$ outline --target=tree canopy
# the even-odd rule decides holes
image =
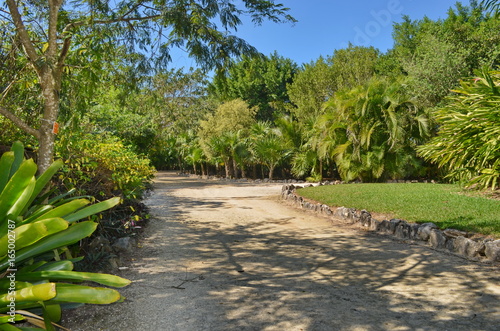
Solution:
[[[0,33],[5,41],[2,45],[2,53],[14,61],[19,71],[13,74],[7,86],[18,84],[29,76],[31,81],[37,86],[40,104],[35,111],[42,115],[39,123],[29,123],[23,115],[30,111],[18,102],[11,103],[6,97],[14,88],[4,88],[0,106],[0,114],[6,117],[27,133],[36,137],[39,142],[39,164],[41,172],[50,165],[54,148],[54,141],[63,90],[63,78],[71,73],[71,69],[88,67],[118,50],[123,51],[127,54],[141,54],[134,62],[138,69],[148,69],[148,63],[163,65],[169,62],[171,47],[183,47],[203,68],[222,69],[230,57],[251,53],[257,53],[256,49],[240,38],[232,34],[242,22],[241,16],[248,15],[254,23],[259,24],[266,20],[277,22],[294,22],[283,5],[272,1],[256,0],[229,1],[225,0],[173,1],[82,1],[65,2],[61,0],[52,0],[33,2],[17,2],[13,0],[5,0],[8,10],[0,10]]]
[[[286,105],[290,102],[288,94],[287,85],[292,82],[297,71],[297,65],[291,60],[275,54],[268,56],[245,56],[239,61],[231,64],[225,75],[216,76],[210,86],[209,90],[216,98],[223,102],[239,98],[246,101],[250,106],[257,108],[257,119],[264,121],[271,121],[278,117],[285,109]]]
[[[94,131],[102,130],[117,136],[136,151],[148,155],[159,168],[192,167],[205,173],[211,167],[220,173],[222,164],[228,176],[246,176],[251,167],[254,176],[291,175],[320,179],[324,176],[349,180],[374,181],[444,175],[453,181],[479,173],[489,184],[497,182],[495,166],[482,159],[488,168],[480,168],[467,163],[468,173],[451,167],[454,159],[435,147],[442,146],[453,121],[447,117],[460,102],[474,114],[474,105],[456,97],[460,80],[468,83],[476,70],[485,67],[493,82],[498,78],[495,70],[500,63],[500,22],[498,1],[472,1],[466,6],[458,3],[441,19],[403,17],[393,28],[394,47],[383,54],[373,47],[349,46],[300,66],[276,52],[266,57],[233,35],[243,16],[251,16],[256,21],[294,22],[282,5],[266,1],[213,1],[106,2],[77,2],[73,5],[52,1],[20,4],[21,21],[15,21],[15,2],[5,0],[10,7],[0,13],[5,22],[0,28],[1,86],[0,112],[16,125],[40,139],[41,153],[44,140],[50,144],[54,122],[89,124]],[[198,70],[151,70],[167,64],[171,47],[182,47],[201,64]],[[51,14],[57,8],[55,29],[49,30]],[[20,135],[13,125],[4,125],[9,135]],[[28,46],[15,22],[28,33]],[[207,67],[217,73],[210,78],[204,75]],[[481,135],[473,134],[467,137],[478,141]],[[485,91],[463,88],[473,94]],[[484,93],[482,101],[492,99],[491,95]],[[484,123],[494,123],[489,116]],[[47,139],[41,132],[51,132]],[[481,144],[485,148],[492,139]],[[465,152],[461,157],[473,158]],[[72,121],[76,117],[85,122]]]

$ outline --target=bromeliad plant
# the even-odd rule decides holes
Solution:
[[[0,330],[31,330],[11,325],[12,321],[25,321],[47,330],[55,330],[54,324],[61,319],[61,311],[64,306],[89,303],[94,304],[109,304],[123,299],[118,291],[108,288],[79,285],[78,282],[92,282],[111,287],[125,287],[130,281],[113,275],[73,271],[73,263],[82,259],[72,259],[67,247],[92,234],[97,227],[97,223],[85,220],[90,216],[108,209],[118,204],[121,199],[115,198],[91,205],[89,200],[82,198],[68,198],[68,193],[48,200],[45,189],[51,178],[63,165],[62,161],[56,161],[43,173],[36,178],[37,166],[32,159],[24,160],[24,146],[17,142],[12,146],[12,150],[3,154],[0,159]],[[41,316],[35,315],[36,311],[42,311]]]

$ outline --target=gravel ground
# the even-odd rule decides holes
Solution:
[[[419,245],[410,245],[388,237],[363,231],[340,223],[333,226],[330,220],[286,206],[278,199],[281,185],[214,182],[181,177],[162,171],[155,180],[155,191],[146,202],[153,216],[134,254],[125,258],[127,269],[119,274],[134,281],[120,292],[127,297],[126,302],[105,306],[89,306],[66,312],[62,325],[72,330],[279,330],[451,330],[500,330],[500,266],[475,263]]]

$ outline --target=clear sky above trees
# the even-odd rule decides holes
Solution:
[[[345,48],[349,42],[359,46],[373,46],[384,52],[393,46],[392,35],[392,22],[402,22],[402,15],[407,15],[414,19],[421,19],[426,15],[432,19],[446,18],[449,7],[454,7],[456,0],[367,0],[344,1],[324,0],[287,0],[282,3],[290,8],[290,12],[298,21],[294,26],[266,23],[259,27],[255,27],[251,24],[246,24],[238,29],[238,35],[248,41],[264,54],[268,55],[276,51],[280,55],[294,60],[297,64],[308,63],[315,60],[321,55],[332,55],[335,49]],[[188,58],[184,52],[176,52],[173,56],[172,66],[179,67],[186,67],[195,66],[195,61]],[[462,0],[463,5],[468,5],[470,0]]]

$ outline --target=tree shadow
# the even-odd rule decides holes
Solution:
[[[126,323],[129,330],[473,330],[496,330],[499,322],[500,294],[498,269],[494,266],[476,264],[420,246],[410,246],[386,237],[365,232],[331,231],[323,233],[313,226],[296,228],[298,213],[274,216],[271,209],[266,217],[257,216],[244,222],[229,224],[204,223],[190,217],[192,210],[207,212],[232,208],[229,201],[212,195],[200,202],[185,196],[174,196],[174,191],[189,185],[180,184],[159,188],[149,202],[156,219],[148,226],[156,228],[148,233],[143,242],[144,247],[130,258],[130,268],[121,275],[132,280],[133,284],[120,291],[128,298],[124,303],[97,308],[90,307],[75,312],[74,318],[66,321],[77,330],[90,330],[89,326],[98,324],[101,330],[120,330],[119,325]],[[192,189],[221,186],[216,183],[193,183]],[[77,317],[90,313],[92,317],[83,321]],[[154,222],[163,222],[162,226],[156,226]],[[252,196],[256,202],[262,197]],[[160,212],[168,207],[169,213]]]

